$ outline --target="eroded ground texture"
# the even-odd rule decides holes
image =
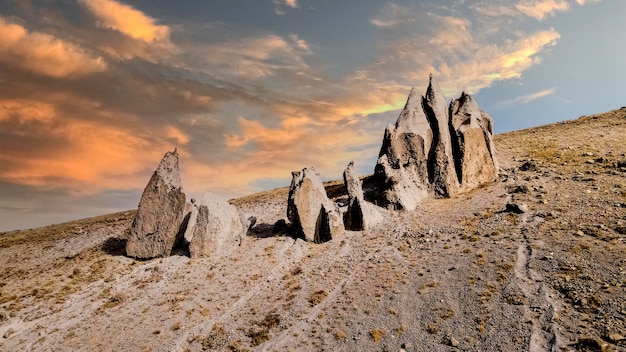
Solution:
[[[429,200],[412,212],[382,211],[386,221],[366,232],[350,232],[323,244],[315,244],[272,232],[272,224],[286,217],[287,187],[234,200],[243,221],[252,215],[258,219],[236,252],[227,259],[189,259],[182,252],[161,260],[137,261],[124,256],[124,243],[134,211],[31,230],[0,234],[0,351],[11,351],[379,351],[626,351],[626,108],[573,121],[496,136],[496,146],[502,171],[499,182],[453,199]],[[326,184],[329,196],[340,199],[346,196],[341,183]]]

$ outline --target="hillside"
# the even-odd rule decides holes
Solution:
[[[409,213],[382,210],[386,221],[369,231],[351,232],[320,245],[272,233],[272,224],[286,217],[287,187],[232,200],[243,220],[255,215],[257,222],[236,253],[227,260],[191,259],[181,253],[162,259],[139,261],[124,256],[125,237],[135,211],[125,212],[42,228],[0,233],[0,351],[253,351],[556,351],[626,351],[626,109],[496,136],[496,150],[501,169],[499,182],[452,199],[428,200]],[[345,193],[341,182],[325,184],[330,197],[341,198]],[[507,204],[517,204],[524,212],[507,211]]]

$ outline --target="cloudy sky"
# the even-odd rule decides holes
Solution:
[[[338,179],[349,160],[354,160],[361,174],[372,173],[385,125],[394,121],[412,85],[424,91],[429,73],[435,74],[449,100],[464,90],[473,94],[482,108],[494,117],[498,133],[610,110],[625,105],[626,48],[624,44],[626,0],[445,0],[441,1],[319,0],[5,0],[0,2],[0,231],[33,227],[136,207],[143,188],[165,151],[179,148],[183,183],[188,196],[209,188],[229,198],[289,184],[291,171],[313,164],[325,179]]]

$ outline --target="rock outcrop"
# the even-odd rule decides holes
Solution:
[[[458,192],[459,185],[457,176],[452,148],[451,135],[447,105],[446,100],[435,78],[431,74],[424,102],[424,106],[427,117],[433,130],[433,145],[428,159],[429,179],[433,193],[438,198],[447,198],[455,196]]]
[[[365,230],[382,221],[382,216],[373,204],[365,201],[361,181],[354,172],[353,168],[354,162],[350,162],[343,175],[349,198],[347,210],[344,216],[344,225],[347,230],[356,231],[360,231]]]
[[[430,152],[433,137],[432,130],[423,109],[421,96],[413,88],[406,103],[395,125],[388,125],[386,130],[375,171],[375,176],[377,180],[377,199],[378,205],[399,210],[413,210],[420,201],[428,196],[428,179],[427,158]]]
[[[179,168],[179,156],[176,150],[166,153],[160,163],[143,192],[135,218],[131,226],[129,238],[126,245],[126,252],[128,256],[143,259],[169,256],[176,241],[179,233],[179,227],[183,219],[183,211],[185,207],[185,195],[182,189]]]
[[[412,210],[426,197],[447,198],[496,180],[498,171],[493,140],[493,120],[481,110],[471,97],[464,93],[448,107],[445,98],[434,77],[431,75],[425,97],[419,96],[415,89],[411,90],[406,104],[395,125],[389,125],[386,129],[375,171],[375,178],[377,186],[376,199],[378,205],[399,210]]]
[[[341,214],[335,204],[329,199],[319,176],[313,167],[309,167],[299,171],[292,172],[292,180],[289,192],[287,216],[293,226],[294,230],[306,240],[318,243],[325,242],[344,233],[345,230]]]
[[[186,236],[189,243],[189,252],[191,258],[209,257],[217,257],[229,255],[240,246],[244,230],[236,208],[224,199],[216,195],[206,191],[194,205],[195,209],[191,211],[191,215],[187,229]]]
[[[495,161],[495,151],[493,143],[493,119],[483,112],[469,95],[463,93],[459,98],[450,103],[450,118],[455,134],[454,145],[458,155],[455,161],[458,174],[458,181],[464,189],[472,189],[488,183],[494,182],[497,178],[497,165]]]

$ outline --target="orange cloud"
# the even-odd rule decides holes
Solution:
[[[132,38],[146,42],[159,41],[169,41],[170,30],[168,26],[155,24],[156,20],[129,6],[113,0],[79,0],[80,3],[88,9],[100,20],[99,26],[116,30]]]
[[[22,124],[35,121],[44,123],[49,122],[54,118],[55,112],[54,106],[50,104],[41,102],[18,100],[9,100],[5,101],[0,101],[0,122],[13,119]]]
[[[380,141],[382,140],[383,129],[371,129],[362,119],[344,126],[332,121],[322,125],[317,120],[306,117],[298,118],[285,117],[276,127],[269,128],[256,121],[252,121],[241,117],[237,120],[242,131],[236,135],[224,135],[228,149],[224,152],[234,155],[243,152],[242,156],[233,158],[225,163],[211,167],[199,165],[193,166],[192,175],[205,174],[204,179],[210,179],[212,184],[222,187],[241,192],[259,191],[250,187],[253,181],[261,179],[290,179],[290,171],[313,165],[326,177],[340,178],[344,168],[350,160],[354,160],[360,165],[364,165],[377,155]]]
[[[564,0],[523,0],[516,5],[516,7],[518,10],[526,15],[537,19],[538,20],[542,20],[557,11],[565,11],[569,9],[569,3]]]
[[[535,56],[547,47],[554,45],[561,35],[553,29],[540,31],[503,47],[495,45],[485,45],[475,51],[476,42],[467,45],[469,50],[475,50],[474,52],[460,52],[463,56],[452,61],[437,63],[435,59],[430,65],[424,65],[421,70],[413,72],[410,76],[416,82],[420,82],[430,73],[438,73],[439,82],[445,94],[450,95],[457,94],[461,91],[466,91],[470,93],[475,93],[482,89],[490,86],[496,81],[517,78],[521,77],[523,72],[540,61]]]
[[[7,22],[4,18],[0,18],[0,62],[5,64],[22,68],[32,72],[58,78],[101,72],[107,69],[107,65],[101,57],[93,57],[79,46],[44,33],[36,32],[30,32],[20,25]]]
[[[306,71],[310,68],[302,56],[312,53],[307,43],[296,36],[290,36],[291,43],[279,36],[270,34],[245,38],[240,40],[212,45],[205,48],[206,53],[205,58],[209,66],[208,70],[212,72],[218,71],[253,80],[275,75],[275,71],[282,70]]]
[[[188,143],[190,139],[189,138],[189,137],[180,130],[172,126],[167,126],[166,133],[167,133],[167,137],[177,142],[178,145],[184,145]]]
[[[38,144],[30,144],[20,148],[13,148],[11,153],[1,153],[0,163],[13,166],[9,168],[0,168],[0,179],[10,182],[25,185],[69,188],[76,192],[87,194],[96,193],[104,189],[135,189],[147,182],[146,176],[158,163],[164,152],[171,149],[176,145],[167,141],[171,136],[181,144],[185,144],[188,139],[183,133],[172,127],[161,130],[146,131],[142,133],[96,121],[78,120],[71,116],[61,116],[50,104],[23,100],[17,101],[0,102],[0,125],[3,130],[8,131],[7,138],[25,143],[24,135],[38,138]],[[14,120],[21,124],[24,120],[30,123],[26,126],[11,124]],[[11,140],[6,140],[1,143],[9,148]]]

